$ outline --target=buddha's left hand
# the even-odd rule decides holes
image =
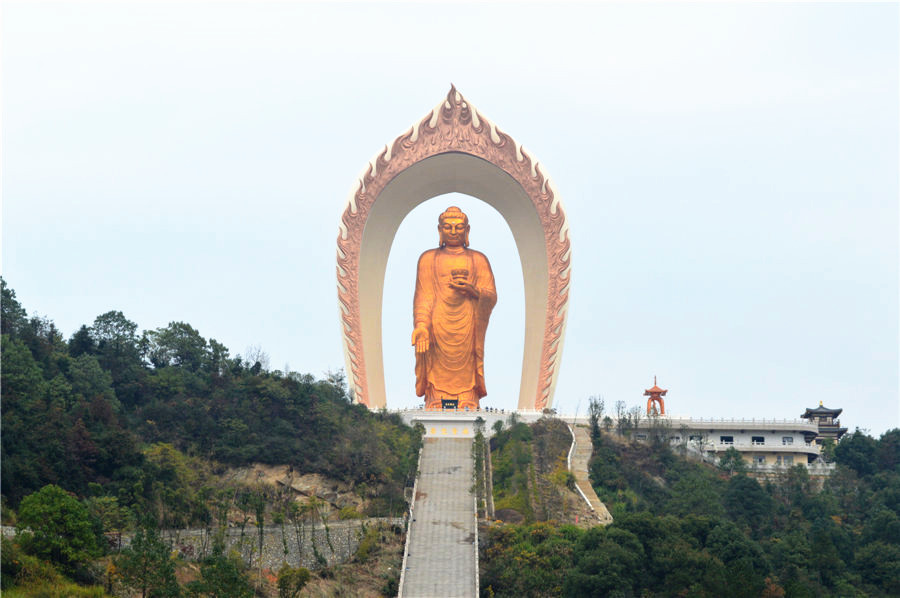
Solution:
[[[449,286],[457,290],[466,294],[475,299],[479,299],[480,293],[476,287],[467,281],[461,279],[459,280],[452,280],[449,282]]]

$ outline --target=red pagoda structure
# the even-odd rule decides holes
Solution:
[[[667,389],[662,389],[657,386],[656,376],[654,376],[654,385],[652,388],[645,390],[644,395],[649,397],[647,403],[647,415],[665,415],[665,410],[663,397],[667,394]],[[658,404],[658,411],[654,405],[654,402]]]

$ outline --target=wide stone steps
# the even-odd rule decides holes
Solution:
[[[407,598],[450,597],[474,597],[478,594],[475,504],[472,492],[473,478],[472,439],[425,438],[421,455],[406,552],[398,597]]]

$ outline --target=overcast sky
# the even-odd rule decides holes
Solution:
[[[898,423],[898,104],[898,4],[778,4],[342,3],[4,2],[2,9],[2,271],[28,311],[51,317],[67,336],[107,310],[119,310],[145,330],[182,320],[241,354],[255,344],[270,354],[272,368],[322,374],[344,367],[335,285],[335,239],[346,198],[369,159],[441,101],[452,82],[476,108],[533,153],[554,182],[570,219],[574,272],[566,340],[555,401],[562,412],[584,411],[590,394],[636,406],[657,375],[671,413],[700,417],[794,418],[817,404],[843,408],[842,425],[879,434]],[[386,280],[384,350],[389,407],[414,406],[411,297],[416,257],[436,243],[436,217],[446,206],[457,203],[470,214],[472,247],[488,254],[500,293],[486,343],[487,404],[511,409],[517,402],[524,324],[522,273],[512,236],[501,215],[476,199],[454,194],[425,202],[404,221],[392,248]]]

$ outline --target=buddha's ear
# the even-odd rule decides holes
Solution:
[[[444,247],[445,243],[444,242],[441,224],[439,223],[437,227],[437,229],[439,236],[439,248],[440,248]]]
[[[466,224],[464,240],[463,243],[464,243],[464,247],[468,247],[469,245],[469,239],[470,225]]]

